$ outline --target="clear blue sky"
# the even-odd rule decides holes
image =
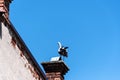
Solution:
[[[69,56],[66,60],[65,58],[65,63],[69,66],[70,70],[65,76],[65,80],[120,80],[120,0],[14,0],[11,5],[10,18],[15,27],[21,36],[32,53],[36,59],[38,63],[40,63],[44,61],[49,61],[51,57],[56,56],[58,56],[57,50],[58,48],[57,42],[60,41],[63,45],[68,46],[69,46]]]

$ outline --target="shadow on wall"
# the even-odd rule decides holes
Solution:
[[[2,39],[2,25],[0,21],[0,39]]]

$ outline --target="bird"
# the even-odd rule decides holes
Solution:
[[[58,43],[58,47],[59,45],[58,52],[60,55],[61,56],[68,57],[68,53],[66,49],[68,49],[68,47],[61,46],[63,45],[59,42]]]

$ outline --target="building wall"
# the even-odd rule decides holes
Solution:
[[[39,71],[36,70],[34,66],[32,61],[30,59],[25,50],[19,49],[22,48],[22,46],[16,38],[12,32],[9,28],[9,26],[5,26],[5,24],[1,23],[0,24],[0,80],[44,80],[40,74],[39,76]]]

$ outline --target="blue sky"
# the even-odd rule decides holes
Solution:
[[[120,80],[120,21],[120,1],[118,0],[33,0],[14,0],[11,5],[10,14],[10,18],[15,27],[36,59],[38,63],[44,62],[45,61],[49,61],[51,57],[55,56],[59,56],[57,52],[58,47],[57,42],[60,41],[64,46],[68,46],[69,48],[68,53],[69,51],[69,57],[65,59],[65,63],[69,66],[70,70],[65,76],[65,80]]]

